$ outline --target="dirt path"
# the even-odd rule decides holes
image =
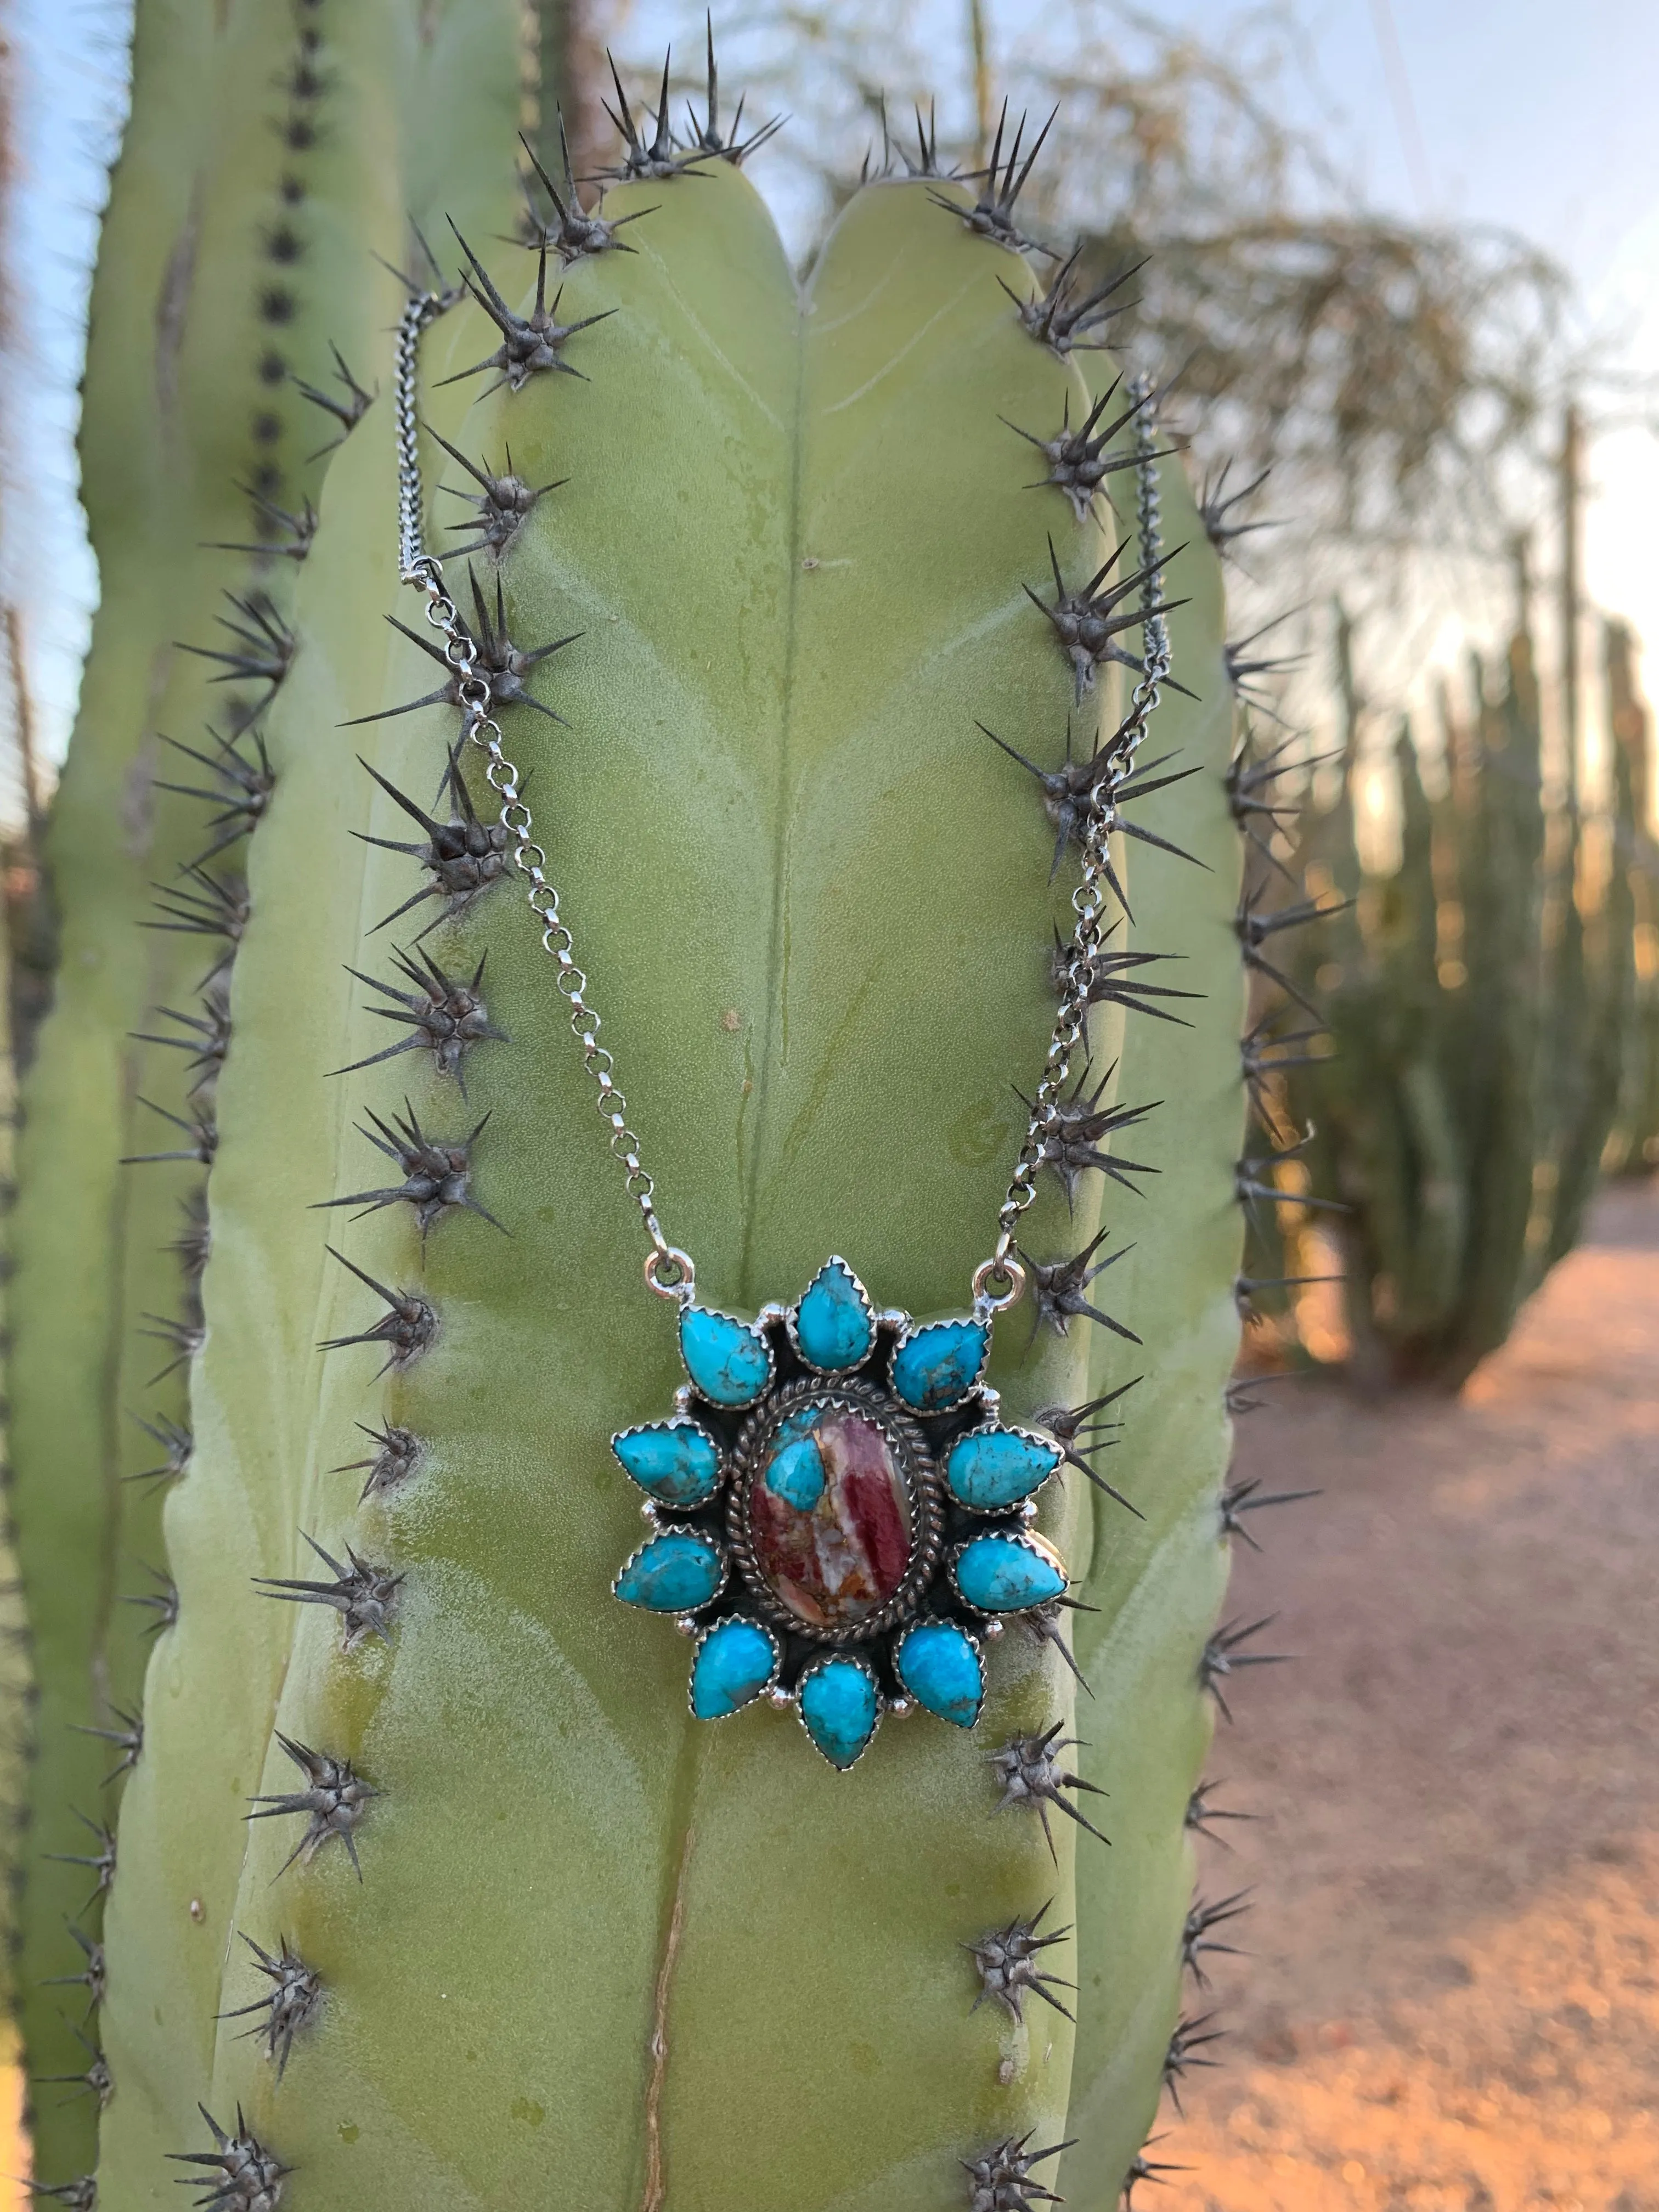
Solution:
[[[1189,2168],[1135,2196],[1152,2212],[1659,2212],[1659,1198],[1641,1188],[1604,1196],[1589,1243],[1552,1276],[1511,1342],[1455,1402],[1403,1401],[1369,1408],[1323,1385],[1281,1385],[1281,1404],[1241,1424],[1238,1471],[1276,1489],[1325,1484],[1322,1498],[1254,1519],[1264,1555],[1240,1554],[1231,1606],[1243,1618],[1279,1613],[1261,1646],[1304,1656],[1243,1680],[1211,1762],[1230,1785],[1217,1799],[1256,1815],[1204,1850],[1201,1888],[1212,1899],[1250,1886],[1255,1909],[1235,1929],[1251,1960],[1217,1959],[1191,2009],[1219,2008],[1225,2069],[1195,2076],[1153,2158]]]

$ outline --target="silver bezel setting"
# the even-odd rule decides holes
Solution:
[[[697,1625],[691,1665],[687,1673],[686,1695],[688,1710],[692,1718],[700,1722],[717,1722],[732,1719],[769,1697],[776,1686],[783,1660],[782,1646],[769,1625],[744,1613],[730,1613],[717,1620]],[[694,1704],[696,1668],[705,1643],[716,1632],[738,1622],[755,1629],[765,1637],[772,1653],[771,1674],[752,1697],[727,1714],[699,1715]]]
[[[973,1313],[945,1316],[918,1322],[905,1316],[900,1316],[902,1322],[885,1362],[885,1382],[895,1403],[908,1414],[923,1419],[936,1419],[957,1412],[981,1391],[992,1347],[992,1330],[983,1317]],[[941,1406],[914,1409],[900,1395],[892,1379],[893,1370],[902,1352],[913,1341],[933,1329],[955,1327],[979,1328],[982,1334],[981,1358],[974,1376],[958,1395]]]
[[[861,1760],[876,1740],[884,1713],[892,1709],[883,1694],[879,1679],[868,1660],[850,1651],[826,1649],[803,1668],[793,1698],[802,1728],[815,1751],[839,1772],[848,1772]],[[806,1726],[802,1695],[810,1679],[831,1663],[854,1665],[869,1680],[875,1692],[875,1710],[872,1728],[857,1753],[844,1767],[831,1760]]]
[[[768,1322],[779,1317],[781,1310],[769,1307],[751,1319],[720,1308],[699,1304],[685,1307],[676,1323],[675,1348],[686,1376],[691,1402],[702,1402],[728,1416],[743,1414],[763,1401],[775,1386],[777,1364],[775,1353],[765,1334]],[[766,1359],[766,1376],[752,1396],[739,1402],[727,1402],[707,1395],[696,1382],[684,1352],[683,1321],[692,1312],[701,1312],[732,1324],[754,1338],[761,1346]]]
[[[611,1585],[611,1595],[636,1612],[665,1620],[692,1619],[721,1597],[730,1580],[731,1561],[727,1547],[708,1528],[673,1522],[661,1523],[647,1540],[632,1552],[619,1568]],[[720,1579],[708,1597],[691,1608],[660,1609],[642,1605],[622,1596],[620,1584],[630,1568],[647,1551],[662,1539],[676,1535],[689,1536],[714,1550],[720,1568]]]
[[[851,1377],[867,1364],[876,1348],[882,1316],[878,1316],[868,1292],[859,1276],[842,1255],[834,1253],[827,1258],[794,1304],[782,1310],[788,1341],[796,1358],[812,1375],[828,1377]],[[811,1360],[800,1344],[798,1330],[798,1310],[820,1276],[836,1266],[843,1270],[856,1292],[869,1326],[869,1340],[865,1350],[857,1359],[841,1367],[824,1367]]]
[[[991,1608],[978,1605],[962,1590],[957,1577],[957,1565],[963,1553],[974,1545],[996,1537],[1043,1559],[1060,1576],[1064,1589],[1070,1586],[1064,1559],[1053,1541],[1027,1528],[1003,1526],[978,1532],[951,1547],[945,1561],[945,1575],[958,1602],[987,1623],[1003,1620],[1053,1601],[1052,1598],[1038,1598],[1018,1607]]]
[[[1059,1446],[1051,1437],[1035,1430],[995,1419],[994,1410],[991,1417],[951,1438],[939,1470],[940,1481],[947,1498],[962,1510],[988,1518],[1017,1513],[1033,1502],[1041,1490],[1060,1471],[1064,1462]],[[952,1488],[949,1474],[949,1455],[961,1444],[976,1437],[994,1434],[1011,1434],[1051,1454],[1054,1461],[1048,1470],[1024,1496],[1002,1504],[983,1505],[970,1503]]]
[[[732,1456],[726,1519],[729,1549],[737,1571],[769,1621],[811,1643],[837,1650],[864,1644],[909,1620],[939,1568],[942,1540],[941,1485],[924,1434],[901,1402],[879,1388],[858,1380],[825,1381],[815,1376],[797,1381],[774,1393],[744,1426]],[[883,1431],[902,1480],[910,1516],[911,1551],[902,1580],[886,1602],[859,1620],[834,1627],[819,1627],[802,1620],[771,1588],[756,1559],[750,1522],[750,1492],[752,1483],[761,1476],[773,1436],[788,1414],[811,1402],[862,1416]]]
[[[637,1422],[611,1434],[611,1449],[624,1474],[657,1511],[684,1513],[705,1510],[717,1499],[722,1482],[726,1479],[726,1456],[718,1437],[690,1411],[677,1405],[674,1413],[660,1420]],[[627,1465],[617,1448],[623,1437],[653,1431],[692,1430],[702,1436],[716,1453],[716,1473],[707,1498],[693,1501],[664,1498],[653,1492]]]

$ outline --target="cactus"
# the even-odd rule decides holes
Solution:
[[[118,1735],[97,2010],[99,2200],[107,2208],[167,2201],[176,2176],[204,2203],[538,2204],[578,2187],[585,2203],[1104,2208],[1146,2165],[1141,2148],[1166,2081],[1176,2090],[1207,2032],[1182,2019],[1206,1924],[1189,1902],[1200,1765],[1222,1682],[1255,1656],[1246,1630],[1212,1632],[1236,1518],[1221,1505],[1238,1224],[1237,855],[1218,571],[1178,463],[1114,407],[1109,366],[1048,341],[1018,195],[1030,146],[1011,125],[975,182],[940,172],[872,180],[844,212],[799,293],[762,202],[718,135],[712,89],[690,149],[619,86],[614,187],[597,212],[545,170],[528,285],[521,261],[485,263],[491,198],[514,174],[505,131],[458,223],[467,287],[421,347],[428,484],[471,501],[473,550],[450,566],[583,977],[545,957],[446,670],[435,687],[416,600],[398,590],[396,421],[383,395],[331,460],[244,733],[261,803],[235,815],[209,883],[234,884],[212,1115],[155,1146],[207,1176],[198,1320],[161,1433],[158,1636],[130,1693],[87,1586],[131,1541],[106,1455],[53,1488],[38,1422],[27,1475],[34,1614],[52,1631],[59,1711],[106,1666]],[[1177,686],[1153,722],[1147,761],[1118,792],[1120,916],[1086,978],[1096,1012],[1031,1155],[1040,1194],[1018,1224],[1028,1297],[996,1334],[989,1377],[1044,1471],[1028,1559],[1067,1562],[1070,1587],[984,1627],[984,1711],[889,1721],[854,1762],[797,1709],[747,1708],[714,1724],[686,1706],[690,1650],[609,1595],[639,1540],[613,1447],[669,1404],[681,1365],[629,1239],[636,1215],[595,1129],[581,1040],[629,1092],[611,1151],[647,1160],[648,1197],[697,1260],[698,1312],[753,1313],[848,1270],[921,1317],[961,1312],[1044,1066],[1076,878],[1075,850],[1105,821],[1097,743],[1122,726],[1115,677],[1167,618]],[[95,740],[77,747],[53,830],[68,956],[137,872],[86,869],[71,842],[116,779]],[[139,1024],[149,975],[88,995],[66,967],[35,1080]],[[416,151],[459,83],[482,112],[508,52],[447,48],[423,107],[407,90],[399,142]],[[105,1126],[32,1121],[42,1181],[58,1154],[115,1170],[118,1085],[89,1091]],[[1133,486],[1155,481],[1181,604],[1135,573]],[[224,832],[199,798],[156,797],[154,849],[171,866]],[[138,1282],[99,1274],[101,1344],[131,1359]],[[43,2185],[71,2190],[93,2162],[66,2126],[40,2130]],[[167,18],[139,71],[133,131],[161,101]],[[405,22],[401,8],[342,12],[366,53]],[[142,753],[130,668],[112,669],[127,761]],[[902,1654],[864,1646],[891,1716]],[[392,356],[364,342],[364,389],[390,380]]]
[[[11,1479],[9,1468],[0,1469],[0,1488],[8,1501],[0,1532],[0,1863],[6,1878],[0,1893],[0,2006],[9,2019],[16,2009],[17,1888],[31,1817],[26,1748],[31,1735],[34,1685],[30,1632],[17,1571],[10,1502]],[[33,912],[36,886],[32,838],[25,834],[6,842],[8,921],[22,924],[0,936],[0,1384],[9,1388],[11,1377],[12,1266],[5,1220],[15,1197],[17,1082],[21,1042],[34,1009],[33,974],[19,958],[40,945],[38,918]],[[33,801],[33,778],[25,777],[25,799]]]
[[[1296,870],[1311,893],[1340,887],[1355,900],[1335,939],[1322,932],[1296,971],[1310,985],[1316,963],[1326,984],[1331,1049],[1288,1078],[1289,1112],[1315,1131],[1309,1154],[1315,1180],[1346,1209],[1332,1227],[1347,1273],[1347,1305],[1355,1371],[1375,1381],[1456,1385],[1507,1336],[1521,1303],[1577,1239],[1616,1108],[1632,990],[1632,891],[1627,867],[1635,803],[1626,750],[1616,744],[1613,807],[1588,840],[1577,799],[1547,809],[1540,775],[1540,705],[1530,639],[1523,629],[1510,642],[1501,692],[1471,663],[1472,720],[1442,708],[1449,788],[1437,804],[1425,799],[1409,731],[1402,731],[1394,753],[1401,832],[1399,866],[1384,881],[1363,880],[1354,842],[1352,791],[1359,757],[1352,702],[1340,793],[1332,807],[1308,806],[1299,828]]]
[[[1656,852],[1651,805],[1651,718],[1638,689],[1634,671],[1635,641],[1623,623],[1609,622],[1604,631],[1604,662],[1611,732],[1617,749],[1615,772],[1621,779],[1614,866],[1624,871],[1632,918],[1632,1000],[1626,1036],[1620,1103],[1604,1164],[1612,1172],[1625,1174],[1649,1172],[1659,1163],[1659,852]]]
[[[34,1591],[39,1705],[19,1987],[27,2070],[41,2079],[84,2068],[76,2005],[56,1980],[80,1960],[72,1927],[96,1940],[105,1850],[120,1786],[100,1730],[140,1710],[143,1672],[171,1599],[160,1519],[166,1488],[190,1463],[187,1374],[207,1233],[201,1187],[223,1027],[223,984],[240,923],[241,839],[267,796],[255,713],[287,657],[286,608],[330,443],[358,404],[337,364],[364,362],[397,307],[399,286],[368,254],[399,260],[410,246],[405,211],[501,228],[516,198],[496,162],[446,171],[445,131],[500,138],[515,117],[520,64],[514,9],[295,8],[238,6],[212,15],[149,3],[137,11],[133,117],[112,192],[95,281],[82,443],[82,479],[104,585],[72,756],[54,805],[45,858],[63,925],[55,1004],[27,1091],[16,1221],[18,1367],[10,1438],[22,1572]],[[93,2161],[95,2101],[56,2088],[33,2098],[38,2171],[77,2176]],[[455,46],[468,49],[469,73],[455,84]]]

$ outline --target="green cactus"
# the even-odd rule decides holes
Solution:
[[[1651,717],[1636,684],[1635,642],[1626,625],[1609,621],[1604,630],[1604,660],[1610,732],[1616,750],[1615,771],[1619,777],[1618,827],[1613,865],[1624,872],[1632,923],[1632,971],[1619,1106],[1605,1160],[1609,1171],[1623,1174],[1649,1173],[1659,1162],[1659,851],[1656,851],[1651,807]]]
[[[185,1373],[204,1237],[199,1161],[123,1169],[123,1157],[199,1150],[195,1122],[210,1128],[222,1016],[216,925],[240,927],[239,841],[264,798],[259,738],[246,726],[287,657],[285,608],[323,465],[302,457],[340,431],[358,404],[330,349],[361,363],[396,310],[398,287],[368,255],[401,258],[409,244],[405,209],[499,230],[514,210],[511,174],[480,163],[474,179],[446,166],[445,131],[500,141],[516,115],[520,55],[514,9],[318,8],[232,7],[213,15],[147,1],[137,16],[133,116],[112,192],[94,289],[82,445],[83,485],[104,584],[72,756],[53,806],[46,859],[64,920],[55,1005],[27,1089],[16,1224],[18,1370],[10,1439],[22,1569],[35,1600],[40,1703],[19,1986],[28,2072],[42,2079],[85,2067],[74,1996],[56,1984],[81,1958],[68,1923],[94,1938],[105,1850],[122,1751],[87,1729],[131,1732],[144,1670],[170,1592],[161,1529],[162,1493],[191,1451]],[[36,2156],[42,2173],[78,2172],[92,2163],[95,2102],[52,2089],[35,2100]],[[307,403],[307,386],[343,409],[337,420]],[[206,806],[173,787],[217,793]],[[458,86],[454,48],[472,58]],[[206,659],[179,638],[230,656]]]
[[[1291,1078],[1293,1111],[1313,1126],[1315,1181],[1347,1208],[1340,1225],[1356,1371],[1373,1380],[1455,1386],[1508,1335],[1521,1304],[1577,1239],[1616,1108],[1632,990],[1632,895],[1626,869],[1609,857],[1629,848],[1634,799],[1621,751],[1610,817],[1595,829],[1609,858],[1593,866],[1576,799],[1552,811],[1541,787],[1540,702],[1528,635],[1510,641],[1502,691],[1496,694],[1478,659],[1471,664],[1472,720],[1443,711],[1449,791],[1434,806],[1425,799],[1408,733],[1395,749],[1402,852],[1391,878],[1361,883],[1348,796],[1358,753],[1351,743],[1337,808],[1304,817],[1297,865],[1310,884],[1353,881],[1358,896],[1328,1000],[1331,1051]],[[1297,970],[1306,980],[1323,941]]]
[[[9,1502],[0,1533],[0,1860],[7,1876],[0,1893],[0,2013],[9,2022],[15,2014],[16,2001],[17,1887],[30,1816],[26,1749],[31,1735],[34,1686],[30,1631],[16,1567],[14,1525],[9,1508],[10,1475],[8,1468],[0,1476]],[[18,947],[27,954],[40,939],[32,913],[36,883],[32,839],[27,835],[6,842],[0,854],[7,875],[8,921],[23,924],[0,935],[0,1188],[9,1206],[15,1194],[16,1110],[20,1030],[33,1011],[33,976],[27,969],[19,977]],[[0,1243],[8,1263],[0,1287],[0,1389],[10,1384],[9,1329],[15,1316],[8,1243]],[[26,798],[33,800],[32,779],[26,779]]]
[[[853,1772],[822,1759],[792,1714],[766,1702],[715,1725],[684,1705],[688,1646],[609,1594],[641,1530],[611,1433],[665,1412],[682,1370],[672,1318],[646,1293],[636,1212],[595,1125],[565,976],[512,885],[477,763],[446,770],[459,726],[398,588],[395,422],[372,405],[331,465],[283,618],[293,645],[251,726],[274,781],[248,844],[208,1185],[212,1246],[188,1371],[189,1469],[167,1486],[160,1534],[176,1602],[142,1683],[143,1748],[125,1774],[106,1903],[100,2040],[113,2086],[96,2147],[104,2212],[170,2202],[179,2173],[241,2212],[299,2204],[490,2207],[546,2202],[550,2188],[596,2206],[1105,2208],[1133,2174],[1164,2079],[1178,2080],[1201,2031],[1177,2023],[1211,1686],[1248,1654],[1213,1632],[1226,1551],[1224,1389],[1237,1339],[1237,858],[1218,571],[1178,462],[1156,464],[1166,543],[1186,546],[1165,696],[1111,868],[1134,907],[1091,970],[1091,1065],[1074,1057],[1021,1245],[1026,1306],[1001,1322],[991,1368],[1006,1416],[1070,1465],[1042,1492],[1036,1527],[1070,1564],[1069,1615],[1050,1603],[988,1641],[984,1714],[971,1734],[926,1713],[883,1726]],[[629,175],[543,248],[530,300],[499,262],[422,346],[428,486],[512,461],[523,496],[484,489],[481,544],[448,577],[489,666],[657,1204],[696,1259],[700,1302],[738,1314],[794,1297],[843,1250],[883,1305],[959,1313],[986,1256],[1054,1019],[1073,842],[1095,816],[1097,737],[1122,713],[1110,660],[1136,643],[1146,607],[1120,537],[1133,538],[1134,410],[1066,342],[1064,274],[1045,295],[1018,236],[1018,147],[976,193],[924,156],[854,198],[800,291],[735,155],[667,140],[666,119],[621,108]],[[38,1431],[29,1590],[59,1638],[60,1720],[114,1646],[88,1570],[131,1541],[89,1443],[76,1488],[51,1481]],[[374,204],[456,136],[485,150],[459,228],[503,227],[511,40],[383,89],[401,123]],[[72,830],[57,824],[66,950],[118,919],[137,870],[66,865]],[[72,994],[67,969],[38,1087],[90,1036],[117,1065],[128,999]],[[98,1275],[106,1358],[130,1359],[141,1283]],[[201,838],[198,802],[156,803],[155,847],[171,864]],[[41,2134],[41,2180],[54,2188],[90,2170],[69,2130]],[[371,56],[405,24],[404,9],[340,14]],[[116,1186],[100,1127],[56,1133]],[[79,787],[108,796],[112,766],[77,737]],[[1124,1474],[1093,1465],[1124,1396]],[[110,677],[137,753],[149,715]],[[370,383],[390,380],[390,343],[365,343]],[[450,130],[445,104],[465,92],[483,120]],[[137,132],[166,42],[137,82]]]
[[[1292,908],[1309,918],[1289,967],[1311,1004],[1327,1009],[1333,1035],[1328,1045],[1311,1035],[1288,1078],[1283,1112],[1307,1128],[1306,1180],[1319,1205],[1282,1204],[1278,1212],[1295,1224],[1287,1251],[1251,1258],[1252,1271],[1301,1278],[1311,1253],[1304,1231],[1320,1219],[1349,1279],[1377,1286],[1374,1299],[1348,1299],[1352,1370],[1370,1383],[1388,1378],[1395,1339],[1431,1338],[1451,1316],[1466,1245],[1466,1180],[1459,1128],[1445,1087],[1447,1017],[1437,967],[1438,903],[1434,876],[1434,814],[1423,788],[1409,726],[1401,726],[1392,752],[1400,804],[1400,861],[1395,874],[1379,884],[1364,878],[1357,847],[1355,811],[1361,720],[1352,663],[1352,631],[1338,611],[1335,670],[1345,721],[1331,804],[1318,807],[1310,791],[1298,824],[1296,866],[1310,904]]]

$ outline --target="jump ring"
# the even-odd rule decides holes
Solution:
[[[695,1295],[695,1266],[688,1253],[665,1243],[655,1247],[644,1261],[644,1276],[648,1287],[658,1295],[674,1300],[683,1308],[690,1305]],[[663,1270],[672,1271],[669,1280],[661,1279]]]
[[[1026,1286],[1026,1270],[1018,1260],[1006,1255],[1000,1260],[994,1257],[981,1263],[970,1280],[975,1310],[991,1315],[1005,1310],[1018,1302]],[[999,1291],[992,1289],[994,1283],[1006,1286]]]

